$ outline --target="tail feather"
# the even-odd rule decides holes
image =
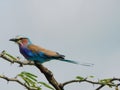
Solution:
[[[79,65],[87,66],[91,67],[95,65],[91,63],[82,63],[80,64],[79,62]]]
[[[70,60],[62,59],[59,61],[63,61],[75,64],[80,64],[78,62]]]
[[[94,65],[95,64],[89,63],[81,63],[71,60],[61,59],[60,61],[68,62],[71,63],[80,65],[85,66],[89,66],[90,67]]]

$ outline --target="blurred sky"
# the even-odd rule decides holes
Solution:
[[[1,29],[0,38],[1,43],[0,47],[0,51],[5,50],[15,56],[19,56],[22,60],[24,57],[19,53],[17,45],[9,41],[9,39],[14,37],[17,35],[23,35],[29,37],[34,44],[40,45],[47,48],[51,50],[57,51],[67,56],[66,58],[75,60],[80,62],[84,62],[95,63],[94,67],[87,67],[76,65],[71,64],[58,61],[51,61],[44,64],[47,67],[53,72],[56,79],[60,82],[64,82],[73,79],[78,75],[86,77],[91,75],[95,76],[95,80],[105,78],[120,77],[120,69],[119,71],[120,65],[120,0],[0,0],[0,31]],[[6,61],[0,58],[0,73],[8,76],[13,77],[22,71],[27,71],[35,74],[39,76],[39,80],[47,82],[45,78],[39,71],[39,70],[34,67],[30,66],[26,66],[22,68],[19,68],[17,63],[12,65]],[[24,90],[26,89],[18,84],[12,82],[8,83],[4,80],[0,79],[0,90]],[[79,84],[75,83],[65,87],[65,90],[93,90],[96,88],[89,84],[83,83],[85,84]],[[106,87],[101,90],[114,90],[114,88],[112,89]],[[45,87],[43,90],[47,90]]]

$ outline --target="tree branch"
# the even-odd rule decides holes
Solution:
[[[20,66],[27,65],[35,65],[34,62],[26,60],[24,61],[20,61],[19,58],[14,57],[6,52],[7,51],[2,51],[2,53],[0,53],[0,57],[6,60],[11,63],[16,63],[20,65]]]
[[[69,84],[76,83],[77,82],[81,83],[82,82],[87,82],[93,84],[102,85],[98,82],[95,82],[85,79],[81,80],[72,80],[62,83],[62,85],[63,87]]]
[[[0,54],[0,57],[12,63],[17,63],[21,65],[19,66],[28,65],[33,65],[37,67],[45,76],[49,83],[57,90],[63,90],[63,88],[61,88],[59,83],[57,82],[52,73],[52,72],[45,67],[41,64],[37,62],[33,63],[35,62],[25,62],[27,61],[23,62],[22,62],[16,58],[12,56],[4,51]],[[14,60],[13,61],[13,59],[14,59]]]
[[[62,82],[61,87],[67,86],[66,85],[74,83],[79,82],[79,83],[84,82],[90,83],[94,85],[96,84],[97,85],[101,85],[95,90],[99,90],[105,86],[109,86],[113,87],[111,86],[116,87],[120,86],[120,78],[111,78],[109,82],[108,83],[104,83],[97,81],[91,81],[86,79],[88,78],[86,78],[82,80],[71,80],[63,83]],[[119,81],[119,83],[118,84],[114,84],[114,81]]]
[[[53,75],[52,72],[42,65],[42,64],[35,62],[36,67],[44,74],[46,78],[53,87],[57,90],[63,90],[62,86],[61,88],[60,85],[56,80]]]
[[[30,90],[34,90],[36,89],[32,89],[29,87],[27,85],[16,78],[8,78],[7,76],[1,75],[0,78],[4,79],[8,81],[11,81],[16,82],[25,87],[26,89]]]
[[[105,86],[113,87],[117,87],[117,89],[119,85],[120,87],[120,78],[117,78],[105,79],[98,81],[100,80],[96,81],[91,81],[86,78],[84,78],[80,80],[79,79],[77,80],[72,80],[62,83],[58,83],[54,77],[51,71],[49,70],[41,64],[37,62],[33,62],[23,61],[23,62],[21,61],[17,58],[16,58],[9,54],[4,51],[0,54],[0,57],[8,61],[8,62],[15,63],[19,64],[20,66],[27,65],[31,65],[35,66],[43,73],[50,84],[57,90],[65,90],[63,89],[64,87],[65,86],[69,84],[78,82],[80,83],[85,82],[95,85],[101,85],[97,88],[95,89],[98,90],[99,90]],[[14,81],[20,84],[25,87],[29,90],[31,90],[30,87],[27,86],[23,83],[15,78],[9,78],[5,76],[0,76],[0,78],[2,78],[8,81]],[[113,83],[116,81],[117,81],[117,84]],[[108,79],[108,83],[107,81]]]

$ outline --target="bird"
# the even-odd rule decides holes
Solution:
[[[88,63],[83,63],[81,64],[76,61],[72,60],[65,59],[65,55],[63,55],[57,52],[50,50],[47,49],[37,45],[33,44],[29,38],[24,36],[17,36],[14,38],[8,40],[11,41],[12,41],[18,44],[20,53],[28,60],[41,63],[41,64],[52,60],[57,60],[66,62],[75,64],[79,64],[85,66],[91,66],[94,64]]]

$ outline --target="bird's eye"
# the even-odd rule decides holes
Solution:
[[[19,40],[28,39],[26,38],[19,38]]]
[[[20,40],[24,39],[22,38],[18,39]]]

